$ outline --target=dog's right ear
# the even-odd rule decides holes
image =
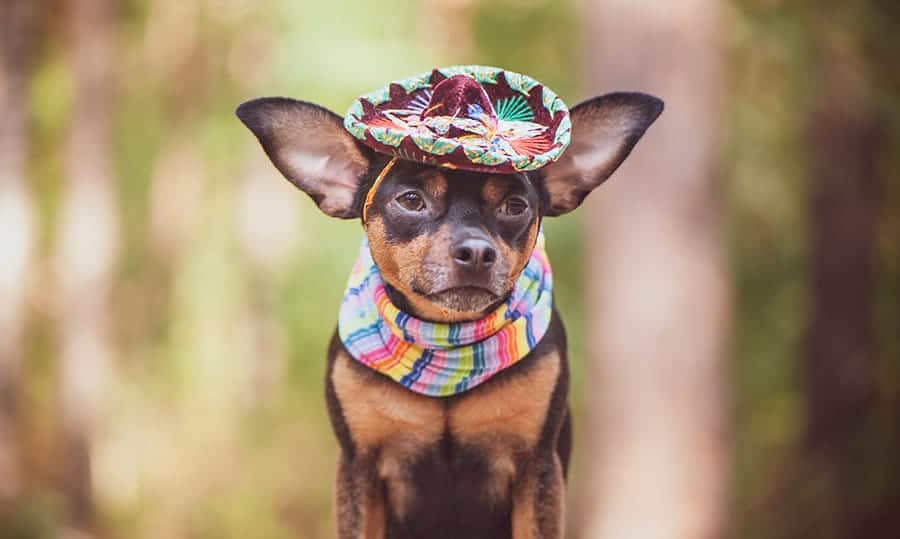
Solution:
[[[312,198],[323,212],[331,216],[346,219],[360,217],[355,197],[370,165],[370,153],[363,147],[344,129],[342,119],[331,111],[314,104],[286,98],[275,97],[251,100],[240,105],[235,112],[238,118],[252,131],[275,166],[293,184]]]
[[[543,215],[556,216],[567,213],[578,207],[589,193],[601,184],[620,166],[647,129],[663,111],[664,103],[656,97],[636,92],[617,92],[593,98],[583,102],[571,109],[571,144],[558,161],[548,164],[543,170],[543,186],[550,202]]]

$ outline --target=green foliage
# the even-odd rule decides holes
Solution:
[[[106,392],[102,432],[91,449],[92,485],[99,525],[116,537],[311,538],[331,536],[330,507],[336,447],[328,425],[323,396],[324,359],[345,282],[361,236],[360,225],[326,218],[272,169],[253,138],[232,114],[238,102],[261,95],[285,95],[319,103],[341,114],[355,97],[393,79],[447,64],[454,52],[428,40],[427,24],[441,25],[442,5],[411,5],[395,0],[373,4],[344,1],[271,3],[131,0],[122,5],[116,16],[116,99],[112,106],[114,186],[119,222],[119,248],[110,291],[116,361]],[[11,524],[0,525],[4,538],[56,537],[67,506],[42,500],[62,500],[59,481],[50,480],[64,453],[51,449],[60,442],[56,362],[58,321],[51,316],[34,316],[28,335],[29,364],[24,374],[26,440],[34,469],[25,498]],[[30,168],[40,206],[41,251],[49,255],[57,239],[64,151],[74,92],[65,39],[45,31],[31,81],[32,153]],[[539,38],[531,41],[535,56],[522,58],[482,31],[481,16],[462,25],[477,50],[465,63],[499,63],[532,75],[569,94],[576,84],[571,45],[564,50],[553,36],[565,34],[568,10],[547,2],[523,11],[526,18],[499,31],[512,35],[519,24],[528,24]],[[580,238],[576,221],[547,225],[556,268],[559,302],[580,338]],[[256,253],[275,234],[282,254]],[[501,21],[497,11],[484,16]]]
[[[330,538],[331,486],[336,454],[323,400],[324,359],[345,282],[361,235],[359,224],[329,219],[271,168],[254,139],[232,115],[238,102],[262,95],[284,95],[320,103],[342,115],[354,97],[394,80],[444,64],[473,63],[501,66],[542,80],[572,106],[584,97],[583,24],[575,2],[554,0],[449,2],[278,2],[174,0],[128,0],[119,6],[115,57],[118,83],[112,121],[119,250],[110,294],[116,361],[108,387],[103,423],[91,452],[94,465],[91,475],[100,523],[112,538]],[[727,65],[728,97],[723,163],[728,221],[727,239],[736,301],[733,348],[735,537],[816,536],[806,532],[826,529],[843,499],[831,490],[825,464],[813,461],[794,471],[806,423],[801,364],[809,309],[807,203],[810,182],[805,120],[820,85],[813,35],[835,13],[813,2],[738,1],[731,3]],[[50,279],[58,230],[64,151],[75,91],[64,38],[53,30],[59,16],[46,12],[30,81],[30,185],[38,202],[38,282],[26,329],[27,361],[22,369],[22,418],[28,485],[11,518],[0,523],[0,539],[58,538],[66,506],[61,492],[57,317]],[[878,408],[855,452],[873,465],[860,466],[862,501],[898,499],[900,428],[900,397],[900,183],[894,173],[883,194],[878,264]],[[882,116],[895,144],[900,138],[897,1],[851,2],[839,12],[852,24],[832,24],[834,39],[868,61],[871,87],[866,102]],[[556,303],[568,326],[576,423],[582,415],[585,372],[584,233],[577,214],[544,222],[554,273]],[[882,170],[900,171],[900,152],[889,152]],[[497,104],[501,115],[522,119],[515,102]],[[772,512],[785,497],[802,518]],[[573,478],[586,459],[576,453]]]
[[[582,65],[581,29],[574,8],[574,3],[568,1],[534,0],[523,2],[512,0],[501,0],[489,2],[476,2],[470,19],[475,50],[479,63],[504,67],[512,71],[527,74],[547,85],[571,106],[578,102],[578,91],[581,83]]]

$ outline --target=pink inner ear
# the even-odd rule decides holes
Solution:
[[[344,128],[341,118],[328,110],[313,104],[286,98],[260,98],[241,105],[237,112],[239,117],[256,136],[278,170],[293,184],[311,197],[325,214],[341,218],[352,218],[358,215],[354,204],[355,196],[361,180],[369,165],[368,157],[363,153],[361,145]]]
[[[496,115],[489,97],[482,86],[472,78],[464,75],[458,74],[442,81],[434,86],[431,99],[424,113],[423,118],[434,116],[466,117],[468,105],[473,104],[480,106],[485,113],[495,119]]]

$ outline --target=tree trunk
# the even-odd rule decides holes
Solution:
[[[0,4],[0,262],[0,365],[0,517],[8,504],[14,501],[20,492],[22,479],[19,467],[19,451],[16,430],[17,401],[19,370],[23,360],[24,346],[21,335],[25,319],[26,299],[30,259],[33,246],[34,210],[26,179],[26,165],[28,149],[27,114],[27,94],[29,38],[31,34],[34,10],[30,0],[6,0]]]
[[[866,458],[877,441],[871,428],[878,419],[879,396],[876,389],[877,355],[875,319],[877,236],[880,200],[885,191],[884,161],[887,126],[871,105],[870,77],[853,44],[859,37],[822,24],[815,35],[821,90],[811,112],[807,138],[811,159],[809,205],[811,244],[811,317],[808,331],[804,377],[808,414],[803,459],[810,474],[817,474],[820,488],[818,495],[833,519],[826,527],[837,537],[865,537],[889,534],[882,517],[875,515],[880,504],[869,495],[872,480],[885,481],[874,474],[889,473],[891,464]],[[887,433],[894,427],[883,425]]]
[[[587,453],[597,455],[588,473],[589,485],[583,506],[585,538],[722,538],[728,498],[730,438],[726,427],[730,404],[726,380],[730,318],[730,295],[726,272],[717,166],[723,84],[720,3],[712,0],[689,0],[666,3],[628,0],[597,0],[587,5],[588,78],[591,95],[617,90],[641,90],[664,98],[667,108],[617,174],[591,198],[586,211],[588,266],[590,380],[595,390],[588,394]]]
[[[101,418],[103,393],[109,376],[113,358],[108,307],[110,284],[116,251],[117,230],[112,165],[112,136],[111,127],[116,43],[112,0],[71,0],[67,3],[69,64],[74,83],[74,97],[64,157],[64,184],[56,267],[60,306],[60,333],[59,380],[61,411],[64,433],[64,488],[68,503],[69,526],[81,533],[92,534],[95,527],[90,468],[91,440]]]

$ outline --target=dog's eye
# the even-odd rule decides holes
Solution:
[[[528,207],[527,201],[520,197],[511,197],[505,201],[502,208],[503,212],[509,215],[521,215]]]
[[[408,191],[403,193],[396,199],[399,204],[409,211],[422,211],[425,207],[425,202],[422,196],[418,193],[414,191]]]

